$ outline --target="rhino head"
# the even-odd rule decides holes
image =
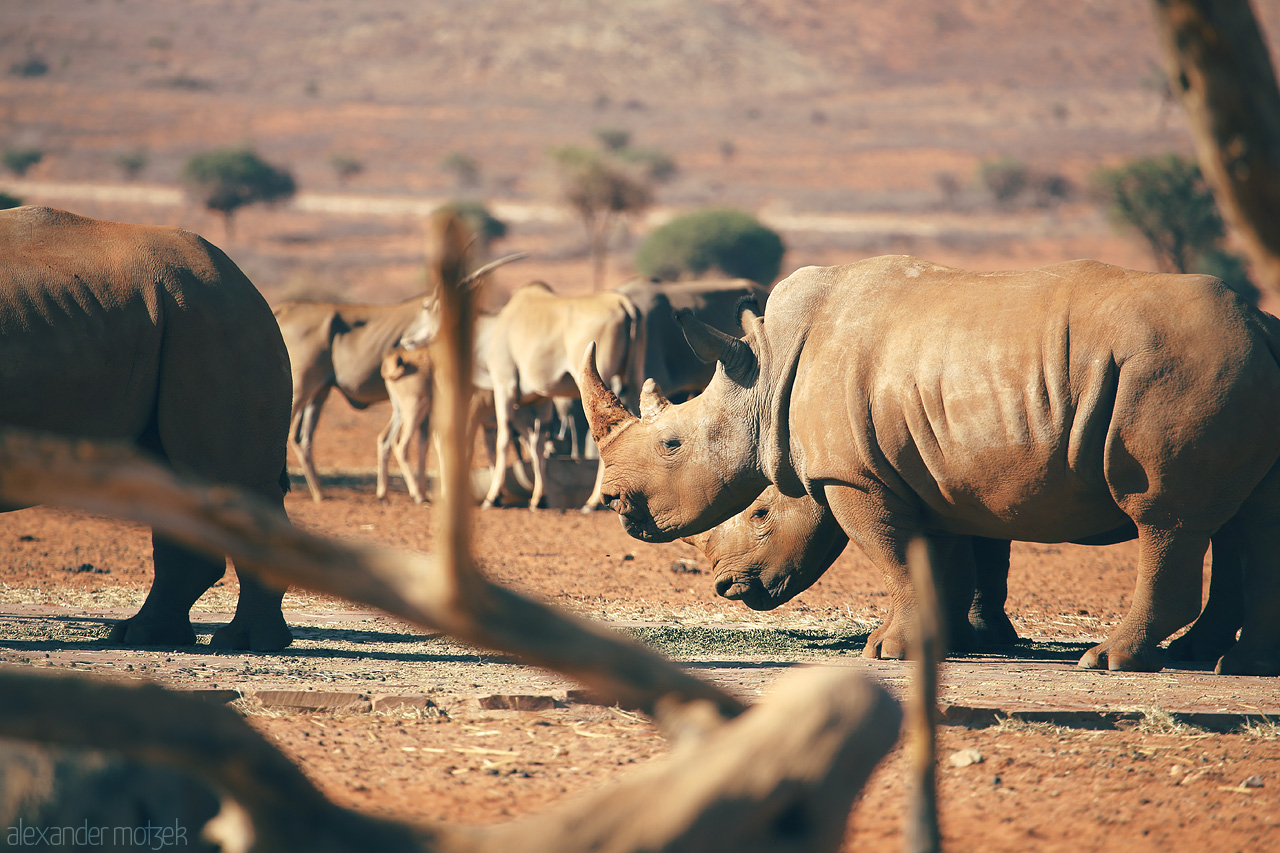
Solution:
[[[759,495],[746,510],[711,530],[683,538],[711,560],[716,591],[721,597],[741,601],[753,610],[771,610],[788,601],[812,585],[830,566],[844,549],[848,539],[830,511],[809,497],[788,497],[771,486]]]
[[[770,482],[768,460],[779,455],[771,449],[774,394],[769,382],[770,358],[762,320],[748,305],[739,314],[746,337],[734,338],[699,321],[689,310],[676,313],[694,352],[705,361],[717,363],[714,377],[702,394],[680,405],[670,403],[652,378],[645,382],[640,397],[640,417],[631,414],[602,382],[595,364],[594,344],[588,346],[581,375],[583,404],[604,464],[602,493],[605,504],[619,513],[623,526],[632,537],[659,543],[708,530],[744,509]]]

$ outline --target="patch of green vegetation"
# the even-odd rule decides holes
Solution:
[[[668,626],[654,625],[622,628],[624,632],[662,654],[676,658],[695,658],[713,656],[762,657],[828,656],[860,653],[868,635],[867,631],[854,626],[837,629],[799,629],[733,628],[694,626]]]

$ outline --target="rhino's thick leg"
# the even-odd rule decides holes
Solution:
[[[1248,499],[1234,523],[1238,522],[1243,556],[1243,620],[1238,642],[1223,655],[1214,671],[1220,674],[1280,676],[1280,465],[1277,465]]]
[[[1243,620],[1244,602],[1244,587],[1243,543],[1234,522],[1215,533],[1211,540],[1211,570],[1209,592],[1202,612],[1185,634],[1170,643],[1166,653],[1170,659],[1185,661],[1216,661],[1234,645]]]
[[[281,605],[284,591],[267,586],[248,573],[238,572],[240,591],[236,612],[231,622],[217,630],[211,638],[210,645],[215,648],[258,651],[276,651],[287,647],[292,642],[292,636],[282,614]]]
[[[912,539],[922,535],[914,511],[887,491],[870,493],[842,485],[826,484],[823,491],[832,513],[850,539],[859,546],[880,571],[890,600],[891,614],[870,636],[863,650],[863,657],[885,659],[905,659],[908,649],[908,639],[916,621],[916,600],[907,565],[907,548]],[[967,615],[973,592],[973,561],[967,538],[951,536],[928,536],[926,540],[944,586],[940,598],[947,618],[950,651],[970,650],[976,643]]]
[[[189,646],[195,644],[196,637],[189,620],[189,611],[195,601],[223,575],[226,563],[225,558],[213,558],[178,545],[163,537],[153,534],[154,581],[143,605],[134,616],[116,623],[109,635],[109,641],[129,645]]]
[[[1008,588],[1007,584],[1010,559],[1010,541],[975,537],[970,538],[975,567],[975,589],[967,619],[974,629],[979,644],[983,646],[1008,645],[1017,642],[1018,636],[1005,611]]]
[[[1191,622],[1198,614],[1203,562],[1209,543],[1209,533],[1181,529],[1171,530],[1138,524],[1139,555],[1138,576],[1132,605],[1120,624],[1103,643],[1091,649],[1080,659],[1079,666],[1090,668],[1133,671],[1159,671],[1163,666],[1163,655],[1157,645],[1175,631]]]

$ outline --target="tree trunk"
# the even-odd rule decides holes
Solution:
[[[1189,116],[1199,162],[1225,219],[1241,235],[1259,289],[1280,301],[1280,192],[1280,92],[1266,46],[1248,0],[1153,0],[1153,8],[1172,90],[1179,96]]]

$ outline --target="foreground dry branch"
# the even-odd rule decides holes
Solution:
[[[768,700],[752,707],[654,653],[605,629],[526,598],[488,581],[470,558],[469,505],[465,499],[442,501],[438,558],[342,545],[294,529],[280,513],[236,489],[189,482],[128,449],[11,432],[0,434],[0,504],[54,503],[143,522],[192,547],[231,555],[237,565],[278,584],[294,584],[380,608],[417,625],[569,675],[624,706],[645,711],[682,742],[669,758],[641,769],[614,785],[514,824],[469,830],[446,827],[410,827],[366,817],[330,804],[295,767],[232,712],[151,686],[135,687],[76,678],[39,676],[12,669],[0,673],[0,735],[53,745],[101,749],[175,765],[201,776],[247,814],[247,822],[222,821],[222,840],[228,849],[392,850],[668,850],[807,851],[836,849],[852,802],[880,758],[895,743],[902,712],[884,690],[848,671],[811,669],[783,682]],[[437,222],[446,352],[439,369],[441,417],[452,440],[463,434],[469,396],[470,311],[466,293],[449,284],[461,279],[461,232],[455,220]],[[450,453],[442,465],[447,495],[464,496],[468,464],[462,453]],[[97,708],[95,726],[85,727],[82,708]]]

